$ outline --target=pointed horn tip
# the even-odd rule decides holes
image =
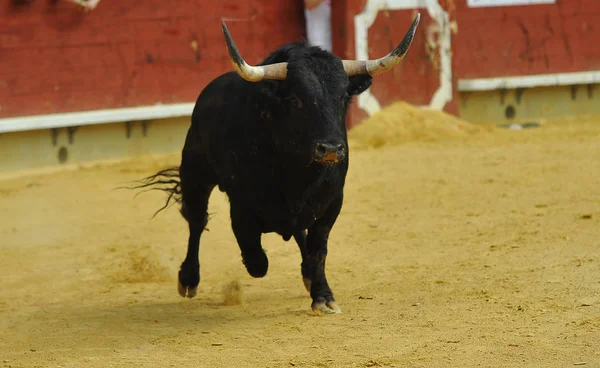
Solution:
[[[230,55],[231,56],[232,56],[236,55],[236,59],[238,59],[237,55],[235,54],[238,54],[237,48],[224,21],[222,21],[222,30],[225,40],[228,51]]]
[[[420,21],[421,15],[419,11],[416,16],[413,22],[412,28],[413,26],[416,30],[416,28]]]
[[[409,47],[416,33],[416,30],[420,21],[420,17],[422,16],[418,12],[414,20],[405,37],[402,42],[403,43],[407,42],[407,44],[405,44],[406,50]]]
[[[369,60],[365,62],[360,62],[356,60],[343,60],[345,69],[349,76],[352,76],[358,74],[365,73],[373,75],[382,73],[390,69],[397,64],[404,56],[407,52],[415,36],[417,27],[420,21],[421,14],[418,12],[410,28],[398,46],[386,56],[378,60]],[[396,59],[391,63],[389,63],[389,58]],[[364,64],[359,67],[356,66],[362,64]],[[385,66],[388,62],[389,65]]]

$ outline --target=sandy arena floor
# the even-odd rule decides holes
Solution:
[[[201,249],[202,280],[196,299],[183,299],[176,292],[176,274],[186,251],[187,227],[175,206],[151,219],[164,200],[163,193],[145,193],[134,199],[132,191],[112,189],[178,162],[178,155],[38,176],[0,181],[0,367],[541,367],[600,366],[600,120],[546,122],[541,128],[458,135],[442,134],[406,134],[387,143],[376,137],[361,138],[359,129],[355,133],[344,209],[332,234],[327,269],[331,286],[344,313],[320,318],[310,314],[310,300],[300,278],[300,256],[295,244],[270,234],[263,238],[271,266],[265,279],[253,279],[245,273],[230,226],[227,200],[215,190],[209,208],[212,218]],[[241,304],[224,303],[224,288],[235,280],[241,284]],[[396,134],[382,130],[383,137]]]

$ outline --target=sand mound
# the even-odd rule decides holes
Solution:
[[[482,130],[482,129],[456,117],[441,111],[421,108],[400,101],[386,107],[365,120],[349,131],[349,139],[354,148],[377,148],[385,146],[391,146],[412,141],[437,141],[458,138],[464,138]]]

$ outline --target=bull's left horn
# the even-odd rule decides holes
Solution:
[[[244,79],[250,82],[258,82],[264,79],[283,80],[286,78],[287,72],[287,62],[266,65],[262,66],[251,66],[247,64],[241,56],[226,26],[224,20],[222,23],[222,28],[226,41],[231,63],[238,74]]]
[[[391,52],[387,55],[379,59],[363,61],[353,60],[342,60],[344,68],[348,76],[363,74],[373,75],[382,73],[387,71],[399,64],[407,52],[413,40],[420,18],[420,13],[418,13],[410,28],[398,46]]]

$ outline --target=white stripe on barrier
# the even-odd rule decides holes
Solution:
[[[546,4],[555,4],[557,0],[467,0],[467,5],[472,8],[481,7],[488,7],[511,6],[533,5]]]
[[[462,79],[458,80],[458,91],[484,91],[502,89],[527,88],[546,86],[575,85],[580,84],[591,84],[600,83],[600,71],[590,71],[586,72],[561,73],[551,74],[543,74],[524,76],[513,76],[489,78]]]
[[[108,123],[134,121],[159,119],[179,117],[191,116],[194,107],[194,103],[181,103],[175,104],[146,106],[88,111],[80,112],[72,112],[43,115],[28,116],[0,119],[0,133],[40,129],[45,129]]]

